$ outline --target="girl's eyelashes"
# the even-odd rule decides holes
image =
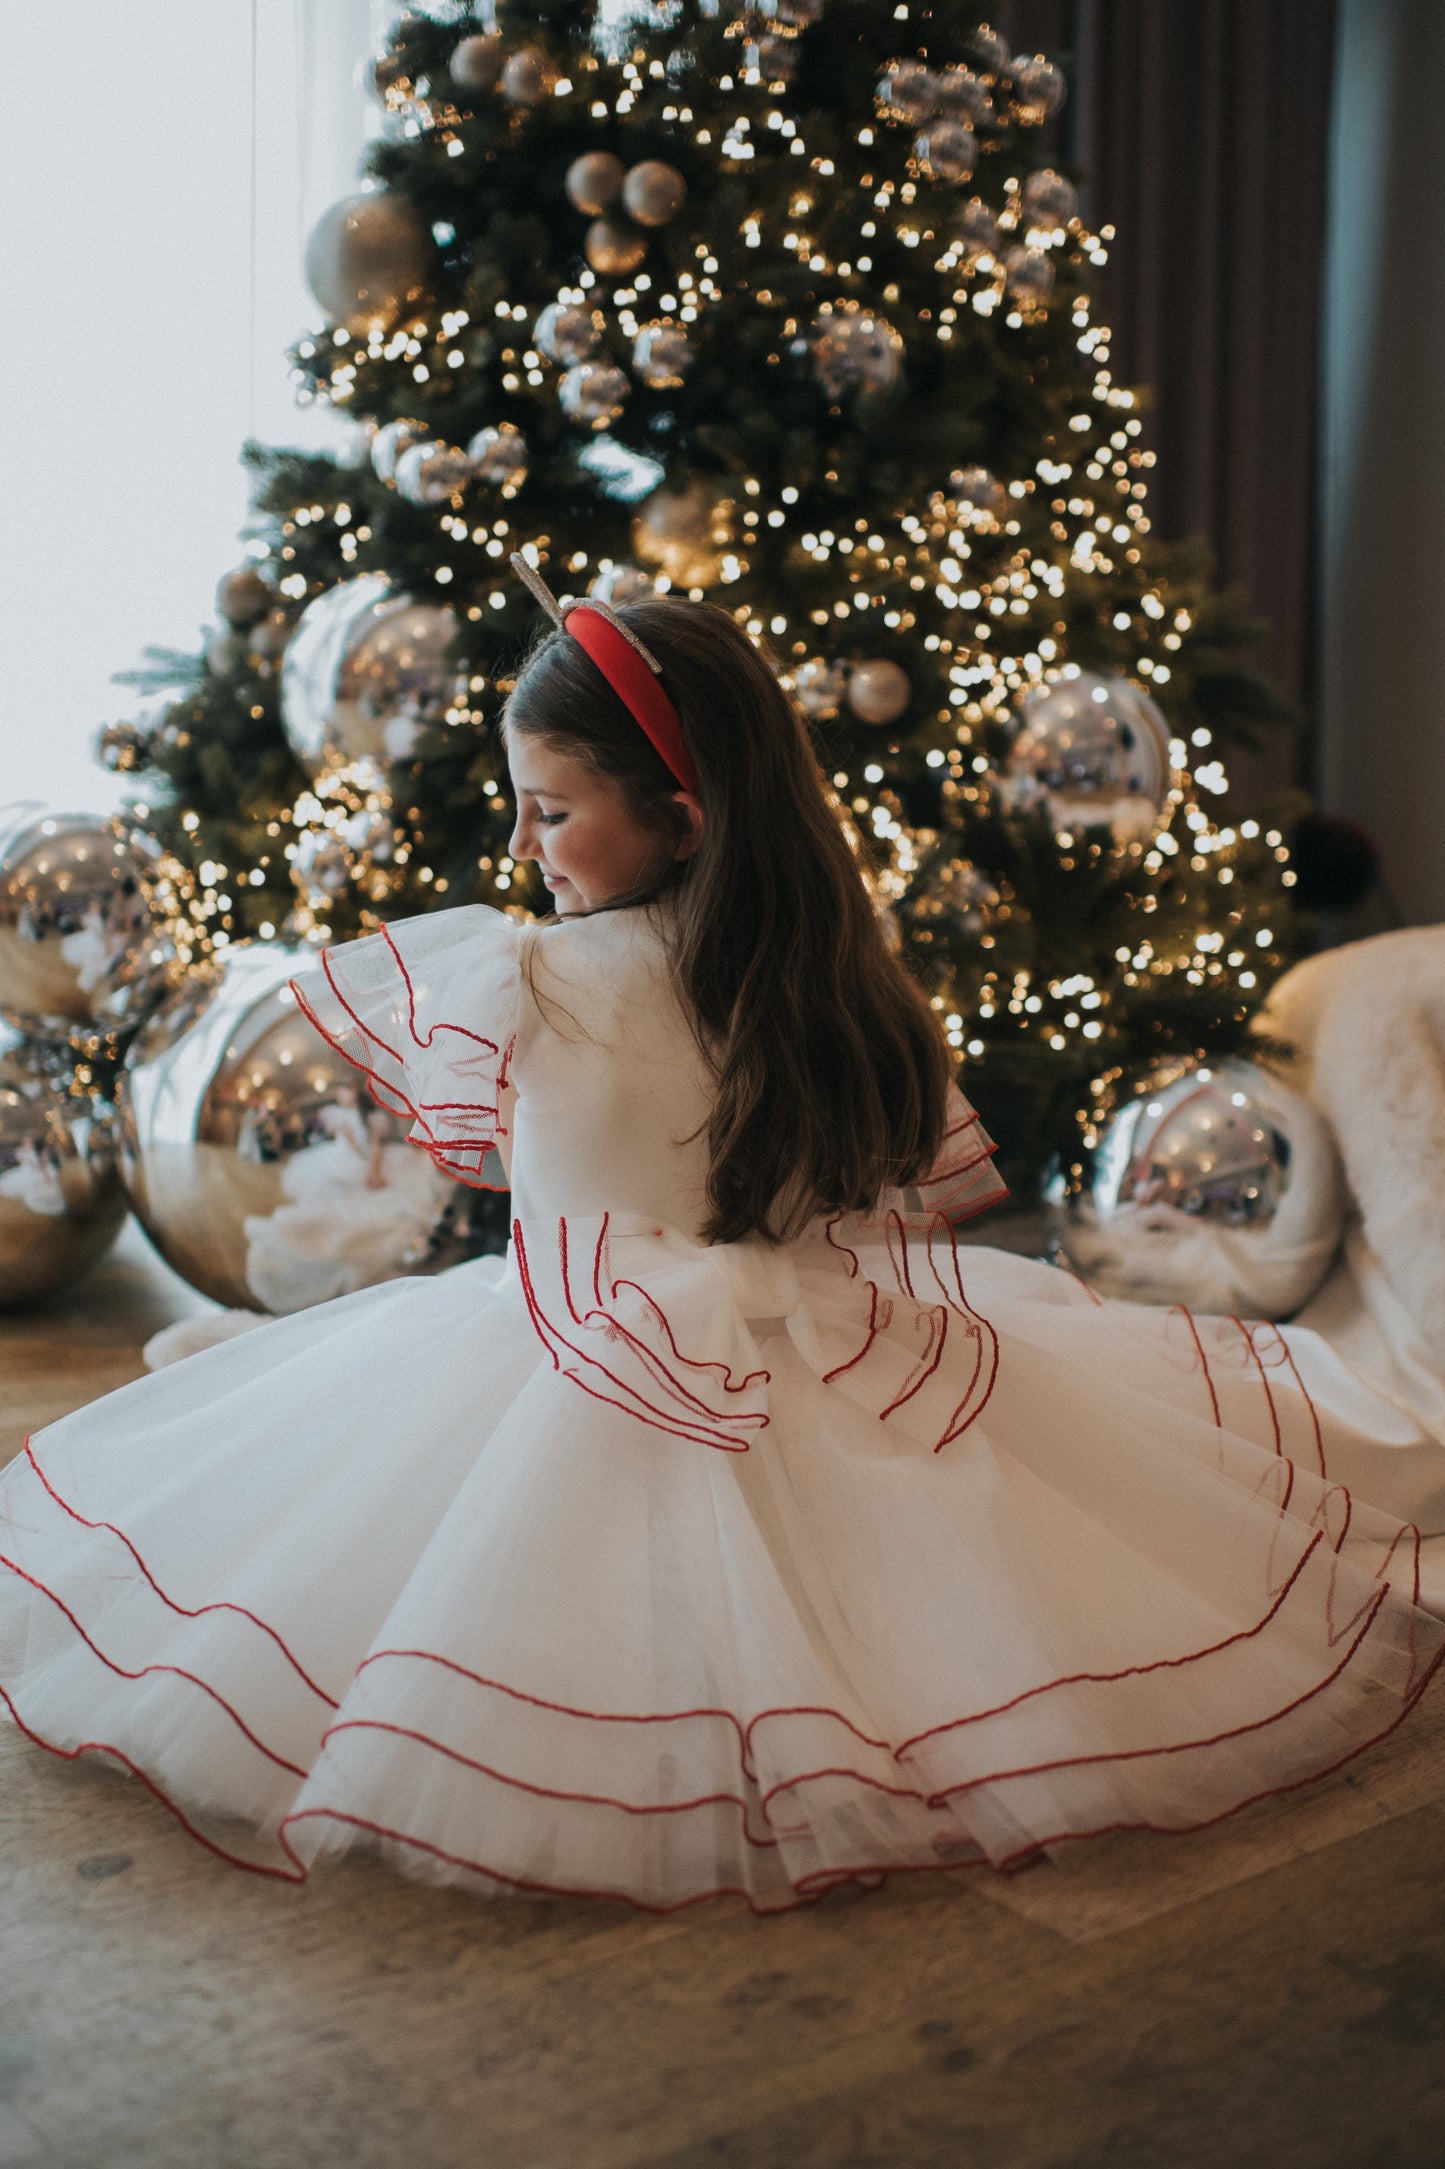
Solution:
[[[541,826],[553,826],[558,824],[566,818],[565,813],[559,812],[548,814],[539,811],[537,818]]]

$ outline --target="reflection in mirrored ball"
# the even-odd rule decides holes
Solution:
[[[0,1307],[31,1301],[73,1281],[110,1245],[125,1219],[127,1206],[116,1165],[110,1109],[76,1086],[74,1068],[63,1053],[0,1027]]]
[[[1273,1108],[1280,1089],[1251,1062],[1231,1060],[1203,1066],[1190,1065],[1122,1108],[1112,1119],[1096,1152],[1091,1198],[1096,1212],[1106,1218],[1127,1206],[1167,1205],[1192,1216],[1233,1225],[1256,1224],[1275,1217],[1290,1178],[1290,1144]]]
[[[1003,789],[1006,800],[1018,808],[1041,806],[1061,834],[1107,823],[1119,842],[1150,840],[1156,832],[1171,780],[1168,728],[1156,704],[1129,680],[1084,671],[1036,689],[1023,703],[1021,727],[1008,756]]]
[[[404,1274],[435,1271],[476,1253],[464,1194],[418,1149],[405,1141],[406,1122],[374,1106],[359,1073],[320,1037],[297,1006],[286,982],[316,969],[314,952],[277,943],[243,943],[192,979],[150,1022],[129,1052],[118,1095],[122,1170],[133,1208],[160,1254],[197,1289],[228,1305],[286,1312]]]
[[[442,723],[456,693],[458,673],[447,657],[458,627],[451,607],[421,603],[393,590],[384,574],[368,574],[334,586],[311,603],[303,614],[286,651],[281,692],[283,725],[293,751],[312,776],[359,762],[381,765],[408,756],[423,728]]]
[[[51,815],[35,806],[12,809],[11,826],[0,830],[0,1014],[24,1031],[89,1046],[133,1029],[164,994],[179,970],[173,941],[151,906],[161,853],[154,840],[125,823],[88,815]]]

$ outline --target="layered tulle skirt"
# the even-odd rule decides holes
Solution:
[[[497,1891],[604,1894],[663,1909],[730,1891],[767,1910],[889,1871],[1016,1865],[1106,1831],[1195,1829],[1357,1756],[1407,1715],[1439,1662],[1445,1628],[1417,1607],[1415,1532],[1351,1495],[1337,1475],[1426,1450],[1309,1335],[1108,1304],[1051,1268],[894,1230],[887,1246],[835,1228],[787,1253],[749,1244],[706,1250],[671,1231],[595,1220],[522,1230],[510,1258],[371,1289],[280,1321],[138,1383],[40,1434],[0,1482],[0,1693],[11,1716],[39,1746],[122,1764],[223,1858],[298,1879],[321,1854],[364,1842],[416,1871]]]

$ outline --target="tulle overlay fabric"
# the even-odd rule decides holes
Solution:
[[[796,1246],[704,1245],[658,1199],[695,1200],[702,1177],[690,1116],[707,1087],[636,914],[539,938],[473,913],[427,965],[406,928],[390,930],[407,973],[357,1000],[356,948],[333,958],[334,994],[305,992],[320,1021],[476,1173],[496,1140],[509,1155],[517,1221],[509,1257],[363,1291],[267,1326],[145,1380],[39,1435],[0,1484],[0,1687],[12,1715],[42,1746],[118,1759],[224,1857],[291,1879],[338,1847],[378,1844],[414,1870],[492,1891],[589,1892],[668,1909],[728,1890],[766,1911],[891,1871],[1017,1864],[1102,1830],[1190,1830],[1347,1760],[1401,1721],[1438,1665],[1445,1628],[1415,1607],[1415,1534],[1344,1489],[1338,1470],[1412,1448],[1384,1407],[1307,1335],[1097,1302],[1065,1273],[956,1241],[919,1192],[867,1222],[820,1224]],[[964,1108],[952,1152],[987,1171],[986,1143]],[[486,968],[453,979],[457,946],[484,949]]]

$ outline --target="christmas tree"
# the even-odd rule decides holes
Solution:
[[[373,69],[387,124],[367,157],[369,187],[322,219],[307,267],[328,319],[292,355],[299,400],[327,402],[359,425],[354,461],[246,448],[258,478],[249,563],[221,583],[222,626],[199,659],[159,657],[151,681],[173,691],[160,717],[106,732],[105,757],[136,772],[153,825],[191,873],[186,937],[194,951],[285,931],[340,938],[387,918],[471,900],[542,911],[547,898],[507,853],[512,814],[496,720],[536,617],[507,562],[520,549],[560,592],[598,592],[617,606],[651,585],[719,603],[767,645],[803,705],[881,906],[962,1054],[1013,1183],[1028,1189],[1051,1161],[1074,1172],[1116,1090],[1161,1056],[1221,1056],[1239,1045],[1284,956],[1289,871],[1280,830],[1215,819],[1223,747],[1278,711],[1235,659],[1252,630],[1196,557],[1151,538],[1138,397],[1114,381],[1094,298],[1106,241],[1080,224],[1074,184],[1039,148],[1066,84],[1053,61],[1019,55],[955,0],[765,0],[756,10],[682,0],[605,34],[586,0],[507,0],[495,16],[465,7],[401,17]]]

